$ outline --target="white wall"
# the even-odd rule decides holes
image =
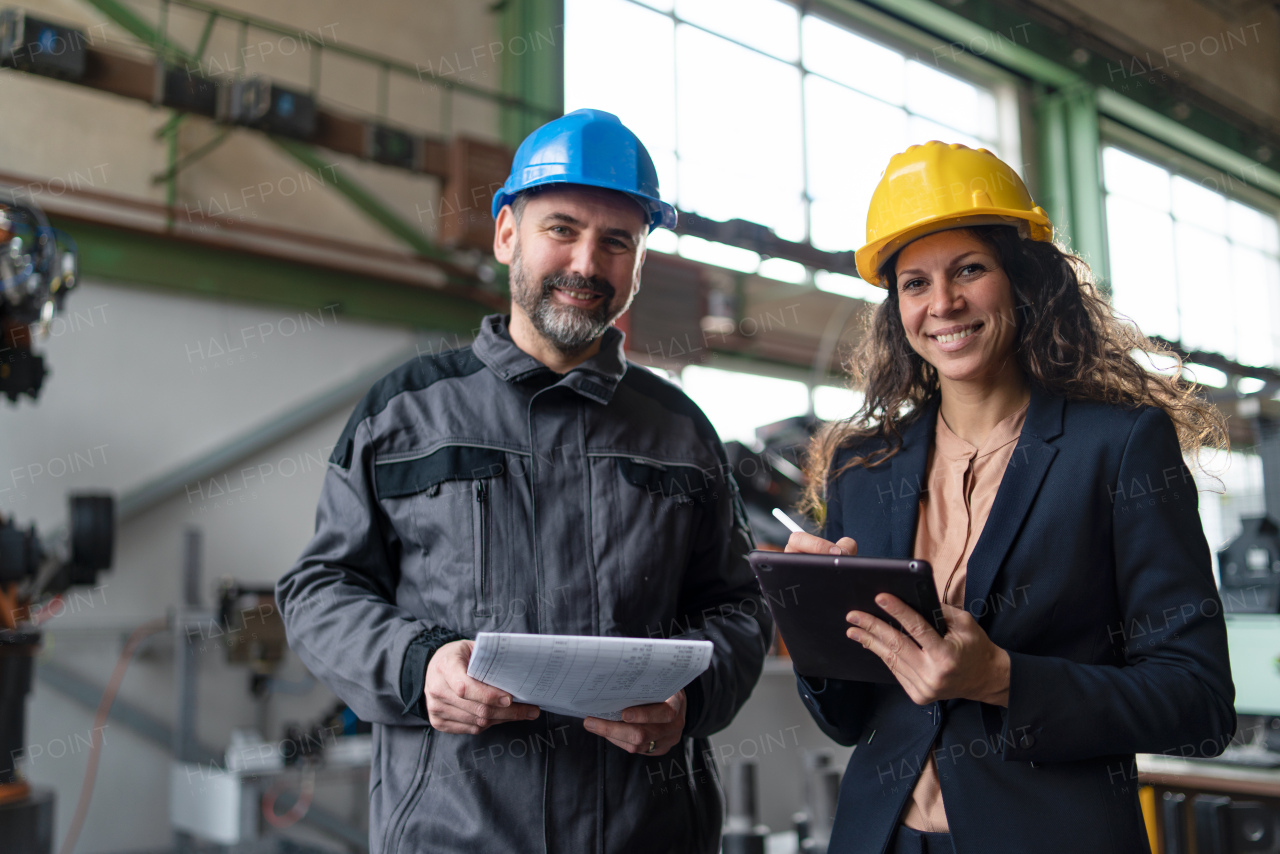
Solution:
[[[397,355],[414,352],[410,331],[358,323],[318,307],[299,323],[299,311],[227,304],[89,282],[68,301],[69,312],[40,348],[53,368],[39,401],[0,406],[0,507],[24,525],[34,521],[45,535],[64,522],[67,492],[105,489],[121,495]],[[310,536],[326,458],[349,413],[349,406],[219,473],[219,485],[242,490],[228,500],[214,495],[206,478],[119,527],[114,567],[94,590],[82,590],[63,614],[49,621],[42,658],[71,668],[99,684],[105,684],[129,630],[168,613],[180,599],[183,532],[191,524],[203,531],[204,600],[211,604],[213,586],[221,576],[269,584],[291,565]],[[167,755],[113,723],[106,730],[97,788],[77,852],[90,854],[160,846],[168,840]],[[71,819],[88,753],[83,748],[92,727],[92,713],[38,682],[29,709],[27,744],[43,753],[28,768],[31,780],[57,789],[59,840]],[[248,670],[228,666],[216,641],[200,657],[199,738],[213,747],[225,746],[232,726],[256,726],[260,712],[248,693]],[[172,641],[163,635],[147,646],[129,670],[119,696],[164,720],[173,718]],[[326,690],[318,686],[305,695],[272,698],[266,736],[278,738],[284,721],[312,722],[332,702]],[[211,338],[225,346],[225,335],[241,350],[228,356],[211,357]],[[361,782],[340,791],[345,807],[364,801]],[[300,680],[306,672],[291,654],[280,676]],[[243,468],[253,468],[254,478],[243,480]]]

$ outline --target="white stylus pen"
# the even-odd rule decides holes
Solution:
[[[772,512],[773,516],[781,522],[791,531],[795,533],[805,533],[804,529],[794,521],[781,509],[775,508]]]

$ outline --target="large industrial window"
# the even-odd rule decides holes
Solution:
[[[640,136],[656,162],[664,198],[683,210],[716,220],[743,219],[769,227],[780,237],[828,251],[851,251],[864,243],[866,208],[888,158],[910,145],[935,139],[988,148],[1020,165],[1011,87],[1004,83],[980,84],[943,71],[930,48],[911,56],[781,0],[565,0],[565,110],[592,107],[613,111]],[[723,437],[753,444],[754,427],[807,411],[810,397],[804,383],[736,374],[707,367],[689,367],[681,373],[686,390],[703,407]],[[853,277],[812,269],[782,258],[763,259],[750,250],[659,230],[650,235],[649,248],[725,268],[878,302],[885,293]],[[857,397],[847,390],[821,386],[813,389],[813,408],[818,417],[843,418],[857,407]]]
[[[1249,205],[1239,199],[1241,182],[1226,175],[1175,168],[1112,144],[1102,150],[1111,282],[1115,309],[1135,321],[1143,332],[1175,341],[1188,349],[1215,352],[1244,365],[1273,367],[1280,363],[1280,238],[1275,205],[1268,211],[1264,202]],[[1230,454],[1201,455],[1200,463],[1209,474],[1197,473],[1200,515],[1216,566],[1216,551],[1240,533],[1242,518],[1264,514],[1261,463],[1256,455],[1233,450]],[[1223,389],[1229,381],[1225,373],[1205,366],[1191,365],[1187,375],[1202,385]],[[1262,380],[1240,379],[1236,390],[1246,394],[1261,390]]]
[[[591,106],[613,111],[641,137],[657,162],[664,196],[682,209],[716,220],[742,219],[765,225],[781,237],[833,252],[857,249],[865,236],[865,215],[871,192],[890,156],[909,145],[939,139],[1002,151],[1002,144],[995,91],[940,70],[927,50],[917,60],[780,0],[566,0],[565,110]],[[656,233],[651,247],[737,270],[800,283],[808,276],[802,266],[776,258],[763,261],[751,251]]]
[[[1223,176],[1193,177],[1175,172],[1114,146],[1105,146],[1103,156],[1110,267],[1115,309],[1132,318],[1144,332],[1180,342],[1187,349],[1215,352],[1246,365],[1273,366],[1280,363],[1280,239],[1275,212],[1248,205],[1221,192]],[[1207,385],[1221,385],[1214,372],[1196,369],[1196,380]]]

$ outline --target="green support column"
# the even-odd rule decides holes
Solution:
[[[502,9],[501,27],[503,44],[502,91],[509,97],[557,114],[563,113],[564,63],[564,0],[506,0]],[[533,130],[549,120],[546,114],[533,114],[514,105],[504,108],[502,119],[502,136],[505,143],[514,149]]]
[[[1105,203],[1102,185],[1100,141],[1095,90],[1087,84],[1039,95],[1035,105],[1040,145],[1040,171],[1043,186],[1039,188],[1040,202],[1049,214],[1062,240],[1089,264],[1104,292],[1109,292],[1109,271],[1105,219]]]
[[[1046,211],[1055,226],[1057,239],[1071,246],[1070,163],[1067,142],[1065,106],[1060,96],[1048,93],[1041,89],[1037,92],[1034,104],[1035,122],[1038,141],[1038,173],[1041,185],[1032,188],[1033,196]]]
[[[1066,128],[1069,138],[1068,149],[1071,163],[1073,240],[1078,252],[1090,266],[1104,291],[1109,293],[1110,287],[1105,210],[1101,168],[1101,147],[1095,91],[1091,86],[1082,86],[1065,94]]]

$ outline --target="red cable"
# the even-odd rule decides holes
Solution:
[[[58,614],[52,613],[52,609],[58,604],[65,602],[61,593],[53,598],[30,617],[30,621],[33,626],[38,626],[52,618],[60,615],[61,611]]]
[[[314,794],[315,775],[313,770],[309,770],[304,773],[297,800],[283,815],[276,814],[274,809],[277,798],[281,792],[279,788],[280,781],[278,778],[263,796],[261,808],[264,819],[275,828],[281,829],[289,827],[301,820],[309,810]]]
[[[141,641],[152,634],[165,630],[168,625],[167,620],[162,618],[143,625],[131,633],[118,659],[111,677],[103,694],[95,716],[88,761],[77,807],[59,854],[72,854],[86,817],[95,782],[101,744],[101,734],[127,668]]]

